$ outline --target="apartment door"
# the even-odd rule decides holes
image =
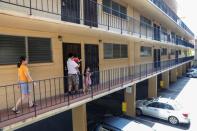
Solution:
[[[178,58],[179,52],[180,51],[176,50],[175,58],[175,62],[178,63]]]
[[[89,44],[85,44],[85,66],[89,66],[92,72],[95,72],[92,75],[91,80],[92,78],[92,85],[98,84],[99,82],[99,50],[98,45]]]
[[[156,40],[160,41],[160,26],[159,26],[155,24],[154,25],[154,40]]]
[[[76,23],[80,23],[80,0],[62,0],[61,7],[61,18],[64,22],[65,21]]]
[[[81,46],[80,44],[72,43],[63,43],[63,60],[64,76],[65,76],[64,81],[65,92],[69,91],[68,90],[68,84],[67,80],[68,72],[67,66],[68,54],[71,53],[72,53],[78,57],[81,58]],[[79,88],[82,88],[82,76],[80,75],[80,84]],[[80,73],[81,75],[82,73],[82,69],[80,65],[79,71],[80,69]],[[81,64],[82,66],[82,63]]]
[[[160,53],[160,49],[154,49],[154,66],[155,68],[159,68],[160,66],[160,57],[161,57]]]
[[[97,15],[97,0],[84,0],[84,21],[85,25],[97,27],[98,26]]]

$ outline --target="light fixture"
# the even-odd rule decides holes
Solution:
[[[58,35],[58,39],[59,41],[63,41],[63,39],[61,35]]]

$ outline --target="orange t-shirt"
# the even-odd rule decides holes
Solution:
[[[21,65],[19,69],[18,68],[18,73],[19,81],[22,82],[28,82],[28,79],[26,75],[29,71],[28,72],[28,67],[24,65]]]

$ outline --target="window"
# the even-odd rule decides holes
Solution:
[[[121,58],[127,58],[128,56],[128,46],[126,45],[121,45]]]
[[[155,102],[148,104],[147,107],[159,108],[159,103],[158,102]]]
[[[141,25],[147,26],[145,25],[151,25],[151,20],[150,20],[143,16],[140,16]]]
[[[113,58],[113,44],[106,43],[105,45],[104,43],[104,58],[107,59]]]
[[[127,11],[126,7],[123,6],[118,3],[115,2],[111,0],[103,0],[103,6],[104,4],[103,10],[104,12],[112,14],[111,13],[114,15],[122,18],[125,19],[127,18]]]
[[[0,65],[5,65],[14,64],[18,63],[18,60],[20,56],[25,56],[26,52],[25,51],[25,37],[15,36],[4,35],[0,35]]]
[[[167,104],[165,104],[165,109],[171,110],[175,110],[174,109],[171,105]]]
[[[29,62],[32,63],[43,63],[52,62],[52,58],[51,43],[51,39],[47,38],[41,38],[29,37],[28,40],[28,46],[29,58]]]
[[[25,37],[23,36],[14,36],[4,35],[0,35],[0,65],[16,64],[17,63],[20,56],[25,56],[29,58],[29,62],[32,63],[41,63],[52,62],[52,56],[51,43],[51,39],[49,38],[41,38],[27,37],[27,44],[25,41]]]
[[[162,48],[161,51],[161,55],[167,55],[167,48]]]
[[[140,51],[141,58],[142,57],[152,56],[152,48],[150,47],[141,46]]]
[[[181,50],[179,50],[179,55],[181,55]]]
[[[113,47],[113,58],[120,58],[121,54],[119,53],[121,53],[120,46],[119,44],[114,44]]]
[[[112,14],[116,16],[119,16],[120,14],[119,4],[115,2],[112,1]]]
[[[103,6],[104,4],[103,11],[110,14],[111,14],[111,8],[110,10],[111,6],[111,0],[103,0]]]
[[[171,49],[171,55],[175,55],[176,51],[175,49]]]
[[[128,58],[128,46],[124,44],[117,44],[105,43],[104,46],[104,57],[105,59],[109,59],[124,58]]]

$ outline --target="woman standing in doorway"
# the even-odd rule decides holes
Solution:
[[[18,109],[19,105],[24,103],[25,100],[27,100],[29,104],[29,107],[34,107],[35,105],[35,103],[33,103],[30,93],[30,91],[29,87],[28,82],[33,82],[33,81],[29,73],[29,71],[28,66],[27,68],[28,63],[27,59],[23,56],[21,56],[19,60],[19,63],[17,64],[18,70],[18,78],[19,86],[21,93],[21,98],[19,98],[16,104],[12,109],[12,111],[16,113],[17,114],[21,112]],[[34,85],[36,84],[34,83],[33,83]]]

